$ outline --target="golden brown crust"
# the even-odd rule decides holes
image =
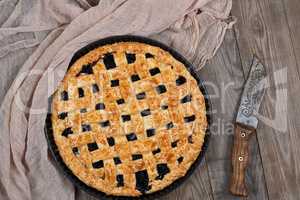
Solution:
[[[207,125],[205,101],[196,81],[190,74],[184,65],[175,59],[167,52],[157,47],[137,42],[122,42],[103,46],[91,51],[73,64],[55,93],[52,105],[52,121],[55,141],[58,147],[59,152],[65,163],[78,178],[88,185],[109,195],[138,196],[144,193],[151,193],[163,189],[179,178],[184,176],[201,151]]]

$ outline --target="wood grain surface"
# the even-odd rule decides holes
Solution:
[[[241,199],[238,197],[232,196],[229,191],[230,178],[232,169],[231,166],[231,156],[233,144],[234,124],[234,120],[236,116],[237,108],[244,83],[246,77],[242,69],[242,65],[235,35],[233,30],[229,30],[221,47],[214,58],[210,61],[204,69],[200,71],[200,77],[205,80],[209,92],[211,96],[213,111],[213,120],[212,135],[206,158],[208,166],[210,179],[210,183],[212,187],[214,199],[221,200],[230,200]],[[267,194],[261,161],[259,153],[258,143],[255,137],[252,137],[249,144],[250,159],[246,173],[246,183],[248,186],[248,198],[244,199],[267,199]],[[200,198],[194,197],[195,200]]]
[[[215,199],[219,200],[252,199],[263,200],[267,199],[274,200],[300,200],[300,132],[300,117],[300,76],[299,72],[300,58],[300,0],[233,0],[232,15],[237,17],[238,21],[233,30],[229,30],[222,45],[216,54],[198,74],[204,80],[210,94],[213,106],[213,120],[212,135],[205,160],[192,176],[180,187],[173,192],[160,199],[200,200]],[[253,54],[257,55],[267,69],[269,85],[260,112],[262,116],[256,133],[249,142],[250,154],[249,163],[246,172],[246,184],[248,188],[248,197],[244,198],[232,196],[229,192],[229,183],[231,172],[231,154],[233,142],[233,123],[244,82],[251,65]],[[78,190],[76,194],[76,200],[93,200],[94,198]],[[197,59],[192,63],[197,66]]]
[[[237,34],[237,39],[242,61],[242,66],[244,71],[248,71],[250,56],[254,53],[261,58],[267,69],[269,76],[269,81],[270,87],[267,92],[261,111],[262,115],[271,120],[266,123],[260,123],[257,132],[257,138],[259,145],[269,199],[280,199],[295,200],[300,198],[300,182],[299,169],[300,171],[299,152],[300,139],[299,132],[299,121],[298,117],[300,113],[298,104],[300,91],[299,70],[299,65],[297,61],[300,55],[299,52],[300,40],[299,33],[295,33],[299,28],[299,0],[294,0],[284,1],[278,0],[274,1],[266,0],[240,0],[235,2],[232,13],[239,18],[239,23],[235,26]]]

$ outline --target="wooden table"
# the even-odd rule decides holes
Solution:
[[[161,199],[174,199],[185,200],[200,199],[205,200],[209,199],[232,200],[241,198],[232,196],[228,191],[228,183],[231,171],[231,163],[230,159],[233,140],[233,122],[245,79],[249,70],[253,54],[257,55],[267,68],[269,82],[270,86],[267,91],[261,109],[261,113],[266,119],[260,122],[257,132],[252,138],[250,145],[251,156],[249,168],[246,173],[246,180],[249,192],[249,197],[244,199],[296,200],[300,199],[300,134],[296,132],[300,130],[300,83],[299,79],[300,55],[300,0],[233,0],[232,15],[237,17],[238,21],[233,30],[229,30],[221,47],[216,54],[199,73],[200,77],[205,80],[210,93],[213,107],[213,120],[212,135],[205,160],[192,176],[178,189]],[[86,195],[78,190],[77,199],[86,199]],[[193,65],[197,65],[197,61],[194,61]]]

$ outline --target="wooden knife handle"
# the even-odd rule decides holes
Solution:
[[[248,194],[247,189],[245,183],[245,171],[248,163],[249,157],[249,150],[248,146],[251,135],[255,132],[255,128],[248,127],[238,123],[235,124],[234,143],[232,151],[232,164],[233,170],[230,183],[230,192],[234,195],[242,196],[246,197]]]

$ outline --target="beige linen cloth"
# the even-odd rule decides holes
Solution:
[[[37,199],[41,200],[56,199],[70,200],[75,199],[74,187],[55,167],[48,150],[43,128],[48,105],[48,98],[54,91],[65,72],[74,52],[84,46],[96,40],[112,35],[129,34],[152,37],[172,46],[184,55],[190,60],[198,60],[199,66],[194,66],[199,69],[213,56],[220,45],[226,31],[234,23],[227,21],[232,4],[231,0],[147,0],[143,1],[133,0],[102,0],[98,3],[97,1],[76,0],[0,0],[0,101],[1,105],[0,116],[0,200],[24,200]]]

